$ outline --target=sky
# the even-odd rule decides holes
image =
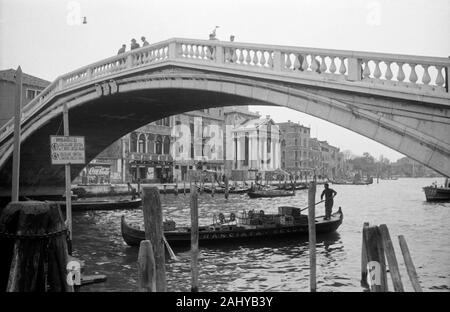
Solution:
[[[19,64],[24,72],[51,81],[65,73],[114,55],[124,42],[129,47],[130,39],[145,36],[150,44],[176,37],[198,39],[206,39],[215,26],[219,26],[216,37],[226,41],[232,33],[236,42],[242,42],[363,51],[446,57],[450,56],[450,0],[239,0],[218,1],[214,0],[81,0],[74,1],[58,0],[0,0],[0,69],[16,68]],[[311,127],[312,136],[358,155],[368,152],[377,158],[381,155],[394,161],[404,155],[350,131],[322,120],[286,108],[259,106],[250,109],[272,117],[277,122],[291,120]],[[81,24],[83,15],[87,17],[87,24]]]

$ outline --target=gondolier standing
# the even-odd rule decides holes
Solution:
[[[321,200],[323,200],[324,195],[325,197],[325,220],[329,220],[331,216],[332,210],[332,209],[334,202],[333,198],[337,195],[337,192],[334,190],[330,188],[328,183],[325,183],[324,186],[325,189],[323,191],[321,195]]]

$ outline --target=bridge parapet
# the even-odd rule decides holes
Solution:
[[[275,74],[304,79],[353,83],[357,83],[370,89],[391,90],[449,98],[449,84],[450,58],[445,58],[417,56],[322,49],[230,42],[214,40],[198,40],[174,38],[111,57],[60,76],[27,105],[23,108],[22,122],[26,121],[38,110],[55,96],[70,89],[91,83],[97,83],[123,73],[130,73],[134,70],[145,69],[150,65],[171,61],[178,61],[209,65],[238,71],[241,69],[249,72]],[[0,143],[13,131],[13,118],[0,129]],[[335,87],[341,88],[342,84]]]

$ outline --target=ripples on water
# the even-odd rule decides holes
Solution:
[[[412,291],[399,246],[397,236],[405,235],[421,284],[425,291],[450,291],[450,283],[450,203],[427,203],[421,188],[437,179],[402,179],[394,181],[380,180],[379,184],[363,186],[331,185],[338,193],[335,202],[334,210],[342,206],[345,220],[336,233],[317,237],[317,291],[363,291],[360,285],[360,274],[362,227],[364,221],[374,225],[387,224],[395,248],[404,286],[407,291]],[[230,246],[200,248],[199,262],[200,268],[199,282],[201,291],[309,291],[309,259],[307,238],[267,242],[262,241]],[[74,254],[86,262],[85,274],[106,274],[109,279],[105,283],[82,287],[82,291],[137,291],[137,260],[138,248],[126,246],[122,238],[120,228],[120,216],[125,214],[129,223],[142,224],[142,210],[121,210],[74,213],[73,237]],[[264,199],[250,199],[245,195],[231,195],[226,201],[221,193],[212,198],[209,194],[199,195],[199,225],[211,224],[213,214],[237,212],[246,209],[264,210],[268,213],[276,213],[280,205],[307,206],[307,191],[298,191],[295,197]],[[188,249],[174,249],[179,261],[168,260],[166,265],[167,291],[190,291],[190,255]],[[172,219],[179,225],[190,225],[189,196],[161,195],[164,217]],[[316,213],[321,216],[324,212],[324,206],[320,204]],[[318,199],[323,188],[320,184],[316,193]]]

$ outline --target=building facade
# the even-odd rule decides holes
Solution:
[[[310,170],[310,128],[297,123],[292,122],[289,120],[288,122],[278,123],[281,135],[281,168],[290,173],[296,175],[301,175],[302,173]]]
[[[15,80],[15,69],[0,70],[0,127],[3,125],[14,116],[14,110],[16,89]],[[26,105],[51,83],[50,82],[40,78],[24,73],[22,75],[22,107]]]
[[[265,118],[259,118],[246,121],[239,125],[235,126],[232,130],[232,145],[228,144],[229,151],[228,155],[233,157],[234,170],[267,171],[273,171],[280,168],[280,141],[279,128],[269,116]]]

